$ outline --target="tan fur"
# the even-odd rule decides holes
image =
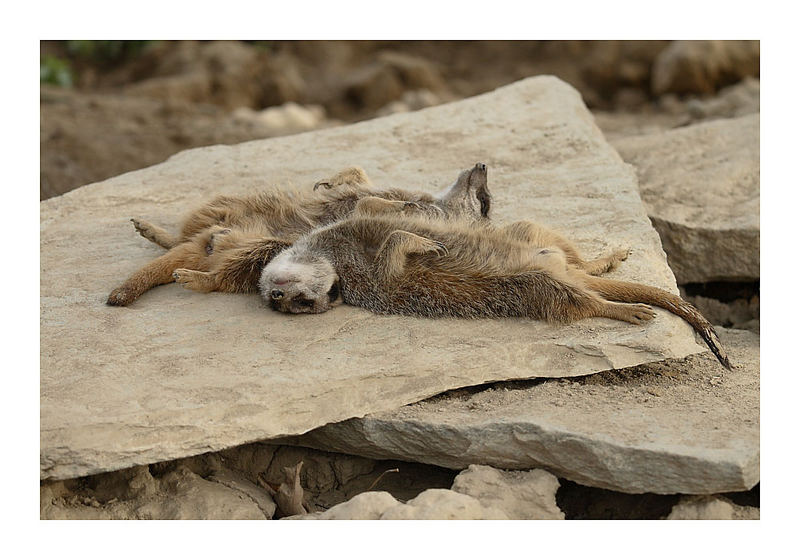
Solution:
[[[640,324],[656,316],[648,304],[659,306],[684,318],[700,333],[723,365],[730,365],[708,321],[695,309],[677,296],[649,286],[600,278],[593,276],[615,267],[628,256],[628,250],[616,250],[611,255],[588,261],[584,260],[572,244],[556,233],[535,224],[522,222],[500,227],[487,223],[442,222],[418,217],[401,217],[396,215],[373,217],[355,216],[305,235],[264,268],[260,284],[261,293],[276,310],[295,312],[320,312],[330,307],[330,293],[341,294],[343,301],[381,313],[465,317],[469,318],[522,316],[565,323],[590,317],[604,317]],[[328,285],[308,286],[305,278],[275,286],[276,270],[292,270],[293,262],[315,267],[309,277],[330,279]],[[292,306],[293,298],[314,299],[314,304],[303,307]],[[281,299],[274,299],[274,289],[281,293]]]
[[[359,211],[373,215],[386,212],[402,214],[418,213],[441,218],[462,217],[480,221],[488,218],[490,196],[488,190],[485,165],[478,164],[471,169],[462,172],[443,198],[437,199],[429,194],[398,189],[372,190],[369,179],[363,169],[356,167],[344,169],[329,179],[316,183],[313,193],[301,192],[271,191],[252,196],[220,196],[190,214],[184,221],[179,235],[175,236],[162,228],[138,219],[132,220],[137,231],[145,238],[167,249],[167,253],[144,266],[110,294],[107,301],[108,305],[127,306],[152,287],[176,281],[187,287],[200,292],[218,291],[236,293],[256,292],[262,267],[282,250],[288,247],[300,236],[319,226],[332,223],[349,215],[358,207]]]

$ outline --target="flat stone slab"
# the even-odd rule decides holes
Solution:
[[[581,484],[629,493],[706,494],[748,490],[759,482],[759,335],[747,331],[718,329],[736,369],[728,372],[709,354],[590,376],[581,379],[503,384],[474,393],[466,389],[388,412],[326,426],[282,442],[380,459],[401,459],[460,469],[474,463],[509,469],[541,468]]]
[[[642,196],[654,226],[660,235],[672,269],[679,283],[752,280],[760,278],[760,114],[753,114],[731,119],[721,119],[659,133],[618,139],[611,141],[625,161],[636,166]]]
[[[564,230],[589,257],[625,245],[635,252],[613,276],[678,291],[659,241],[640,200],[634,172],[605,141],[576,90],[553,77],[540,77],[519,82],[485,95],[408,114],[400,114],[354,125],[231,146],[203,148],[180,153],[162,164],[93,184],[41,203],[41,455],[41,478],[63,479],[213,451],[255,441],[303,433],[325,424],[396,408],[451,389],[505,379],[575,376],[701,352],[690,326],[665,311],[644,327],[603,319],[586,320],[564,327],[528,320],[444,320],[378,316],[346,305],[319,316],[290,316],[269,311],[257,295],[197,294],[173,285],[153,289],[128,309],[105,306],[106,295],[130,274],[163,251],[135,233],[128,219],[135,216],[176,228],[182,213],[218,194],[244,194],[278,185],[310,189],[314,182],[352,163],[365,167],[376,185],[409,187],[436,192],[453,182],[458,171],[481,161],[489,165],[497,222],[531,219]]]

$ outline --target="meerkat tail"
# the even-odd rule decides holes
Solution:
[[[703,339],[722,365],[727,369],[732,369],[729,359],[712,325],[695,307],[678,296],[657,288],[640,284],[597,277],[586,275],[584,280],[586,287],[595,291],[604,297],[614,301],[630,303],[644,303],[660,307],[686,320]]]

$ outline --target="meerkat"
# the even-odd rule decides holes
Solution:
[[[153,260],[135,273],[109,295],[107,305],[127,306],[152,287],[176,281],[201,292],[217,291],[237,293],[254,293],[264,265],[302,235],[317,227],[332,223],[345,217],[358,207],[360,215],[405,214],[423,215],[433,219],[465,219],[475,221],[488,220],[491,207],[491,195],[488,188],[486,165],[477,163],[473,168],[462,171],[454,183],[438,196],[400,189],[374,190],[365,171],[359,167],[346,168],[327,180],[316,182],[312,193],[273,191],[251,196],[220,196],[190,214],[183,222],[179,235],[174,235],[164,229],[142,220],[132,219],[135,228],[143,237],[168,250],[165,254]],[[188,270],[196,273],[182,276],[175,270]]]
[[[555,323],[567,323],[590,317],[605,317],[640,325],[656,316],[649,304],[661,307],[687,320],[701,336],[724,367],[730,369],[730,363],[710,323],[694,307],[671,293],[650,286],[598,277],[602,273],[612,270],[628,257],[629,251],[621,248],[606,256],[586,262],[571,243],[555,232],[529,222],[517,222],[501,227],[488,223],[478,225],[459,222],[441,223],[419,217],[385,216],[355,216],[308,233],[272,259],[263,270],[258,286],[262,296],[274,310],[292,313],[322,313],[341,301],[379,313],[439,317],[527,317]]]

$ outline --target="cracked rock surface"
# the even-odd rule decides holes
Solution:
[[[329,425],[285,442],[381,459],[392,458],[426,463],[459,470],[476,463],[509,469],[544,468],[549,472],[584,485],[630,493],[703,494],[748,490],[759,481],[760,442],[759,429],[759,336],[748,331],[718,329],[722,341],[729,350],[734,370],[727,372],[708,354],[589,376],[581,379],[498,384],[494,386],[456,391],[389,412]]]
[[[125,309],[105,306],[107,293],[163,250],[135,234],[128,219],[138,217],[175,229],[185,210],[219,194],[243,194],[274,187],[311,188],[314,182],[348,165],[363,165],[377,186],[399,186],[435,192],[452,183],[459,171],[480,161],[489,165],[496,221],[533,220],[564,231],[588,257],[627,245],[634,252],[612,277],[646,283],[677,293],[675,281],[639,196],[635,174],[604,139],[576,90],[554,77],[536,77],[460,102],[342,127],[236,145],[202,148],[179,153],[164,163],[87,186],[40,203],[40,365],[40,478],[59,480],[200,454],[255,441],[304,433],[325,424],[393,409],[452,389],[500,380],[577,376],[702,352],[689,325],[662,310],[649,325],[635,326],[598,318],[560,327],[530,320],[433,320],[375,315],[346,305],[319,316],[287,316],[270,311],[256,295],[197,294],[173,285],[156,288]]]
[[[754,280],[760,277],[760,115],[756,113],[732,119],[715,120],[659,133],[617,139],[612,142],[623,158],[636,167],[642,196],[654,226],[660,235],[670,264],[679,284],[725,280]]]

